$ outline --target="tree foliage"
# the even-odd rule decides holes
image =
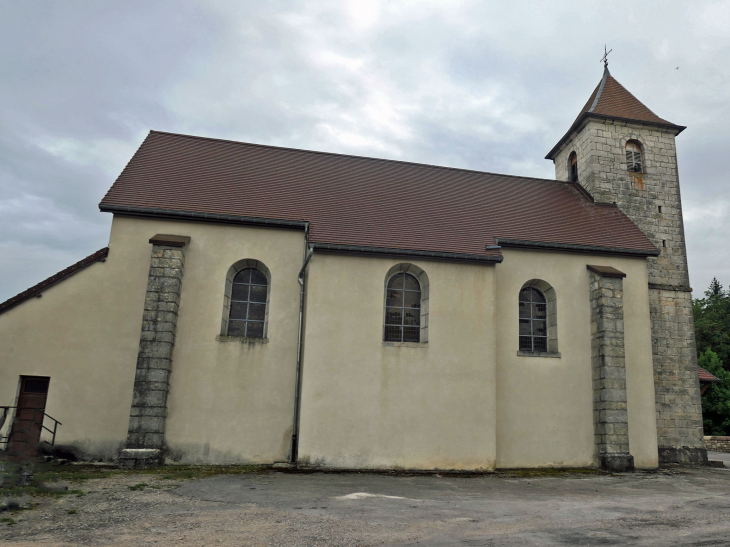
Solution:
[[[704,434],[721,436],[730,434],[730,372],[726,371],[718,356],[712,350],[708,349],[699,357],[699,365],[722,381],[714,384],[702,398]]]
[[[722,381],[713,385],[702,398],[703,415],[705,435],[730,435],[730,293],[714,278],[705,294],[705,298],[693,300],[693,307],[699,365]]]
[[[713,279],[703,299],[694,299],[693,306],[698,356],[703,354],[707,349],[711,349],[717,354],[725,369],[730,371],[730,293],[724,289],[717,279]]]

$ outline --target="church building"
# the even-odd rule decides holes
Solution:
[[[600,466],[615,471],[657,467],[661,462],[705,462],[698,371],[674,137],[685,129],[657,116],[613,78],[607,68],[579,115],[546,157],[555,164],[555,181],[151,131],[100,203],[100,211],[114,216],[108,246],[0,305],[0,420],[6,418],[0,428],[0,450],[10,457],[42,441],[84,459],[112,460],[133,468],[165,463],[214,464],[288,462],[302,467],[351,469],[492,470],[496,468]]]

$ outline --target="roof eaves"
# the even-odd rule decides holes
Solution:
[[[153,217],[169,219],[188,220],[234,224],[254,225],[296,229],[304,229],[308,225],[308,221],[301,221],[232,215],[173,210],[153,208],[105,204],[101,202],[99,206],[100,211],[129,216],[144,217]]]
[[[591,112],[585,112],[579,116],[569,129],[564,135],[545,157],[545,159],[553,160],[564,143],[584,122],[591,118],[596,119],[608,120],[609,119],[619,121],[669,129],[675,131],[675,136],[682,132],[687,127],[668,123],[664,123],[626,118],[624,118]]]
[[[313,243],[309,246],[316,251],[345,253],[350,254],[357,254],[411,256],[452,261],[462,261],[492,263],[501,263],[504,257],[500,255],[481,255],[432,251],[388,248],[320,243]]]
[[[631,249],[600,246],[547,242],[499,238],[494,238],[497,244],[504,247],[511,247],[546,250],[554,250],[583,253],[597,253],[624,256],[638,256],[642,257],[657,256],[661,253],[658,249],[650,250]]]
[[[583,112],[575,121],[568,130],[552,149],[548,153],[545,157],[545,159],[554,160],[557,153],[559,151],[563,144],[569,137],[573,133],[578,130],[578,129],[588,117],[589,112]]]
[[[109,252],[109,248],[105,247],[88,256],[80,261],[37,284],[0,304],[0,314],[4,313],[30,298],[40,296],[42,292],[73,275],[77,273],[96,262],[105,260]]]
[[[709,376],[711,378],[704,377],[706,378],[700,378],[700,381],[715,383],[722,382],[722,380],[721,380],[703,368],[699,366],[698,366],[701,376],[703,372],[705,376]]]

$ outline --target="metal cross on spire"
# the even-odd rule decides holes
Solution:
[[[605,44],[604,49],[604,55],[601,59],[600,61],[604,63],[604,67],[607,69],[608,64],[608,60],[607,56],[613,51],[611,50],[606,51],[607,46]]]

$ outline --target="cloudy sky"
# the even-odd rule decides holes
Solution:
[[[165,1],[0,1],[0,301],[10,297],[107,244],[111,215],[98,212],[97,204],[150,129],[547,178],[554,178],[552,162],[542,159],[569,126],[600,79],[604,43],[609,43],[611,74],[662,118],[689,127],[677,140],[691,276],[697,297],[715,276],[730,286],[730,191],[730,2],[591,2],[389,1]]]

